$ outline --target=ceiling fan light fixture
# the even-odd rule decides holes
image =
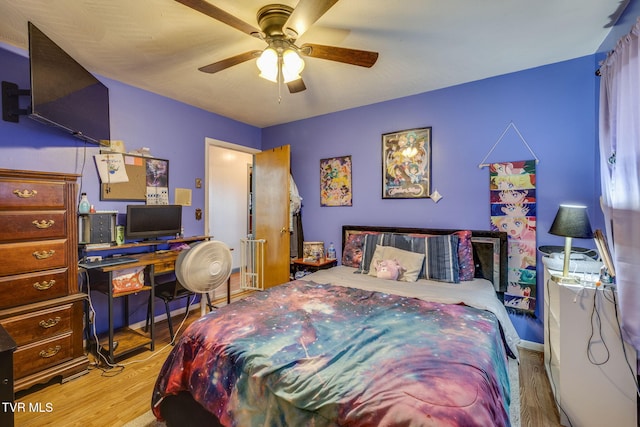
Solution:
[[[292,81],[297,80],[301,78],[300,74],[304,68],[305,64],[303,60],[296,51],[291,49],[287,49],[283,54],[282,69],[283,79],[286,84]]]
[[[265,49],[257,60],[257,66],[260,71],[260,77],[264,78],[273,82],[277,82],[278,78],[278,64],[279,60],[277,52],[273,48],[269,47]]]

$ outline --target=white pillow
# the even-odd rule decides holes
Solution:
[[[371,260],[371,266],[368,274],[375,277],[377,273],[375,267],[378,261],[385,259],[394,259],[398,261],[404,270],[404,271],[398,279],[399,281],[414,282],[417,280],[423,266],[425,255],[419,253],[403,250],[389,246],[376,245],[376,249]]]

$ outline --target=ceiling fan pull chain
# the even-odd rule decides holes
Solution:
[[[280,104],[282,99],[282,85],[283,81],[282,66],[282,58],[279,54],[278,61],[278,73],[277,77],[278,83],[278,104]]]

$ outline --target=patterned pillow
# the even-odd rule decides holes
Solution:
[[[360,268],[361,263],[362,259],[362,250],[364,243],[364,239],[367,234],[361,233],[350,233],[347,237],[343,250],[342,265],[350,267]]]
[[[473,280],[475,276],[475,267],[473,255],[473,248],[471,238],[472,234],[470,230],[460,230],[451,234],[458,236],[458,244],[457,248],[459,271],[459,281]],[[407,235],[397,235],[405,237],[395,239],[395,246],[416,252],[426,253],[426,249],[424,245],[424,239],[438,235],[414,234]],[[428,278],[424,271],[422,271],[419,278]]]
[[[475,268],[472,243],[471,238],[472,234],[470,230],[462,230],[454,233],[453,234],[458,236],[459,239],[458,246],[459,280],[462,281],[466,281],[473,280],[475,276]]]
[[[374,234],[370,233],[369,234],[365,234],[364,243],[362,247],[362,260],[361,265],[355,273],[368,274],[370,267],[377,245],[383,245],[384,237],[384,233],[378,233]]]
[[[458,244],[459,239],[457,235],[441,235],[439,236],[431,236],[425,239],[426,245],[425,276],[430,279],[454,283],[459,283]]]

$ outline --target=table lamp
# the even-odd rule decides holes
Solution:
[[[551,234],[565,237],[563,273],[563,277],[552,277],[558,283],[576,282],[569,277],[569,266],[572,243],[572,238],[581,238],[588,239],[593,238],[593,234],[592,230],[585,206],[569,205],[561,204],[549,232]]]

